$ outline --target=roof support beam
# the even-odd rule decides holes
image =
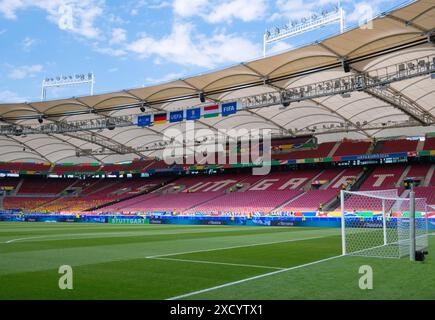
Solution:
[[[401,92],[391,87],[391,85],[387,85],[382,88],[376,87],[367,88],[363,88],[363,91],[372,96],[382,101],[387,103],[406,114],[423,125],[429,125],[434,123],[435,119],[433,116],[417,103],[405,95]],[[356,74],[361,74],[361,71],[353,67],[350,69]],[[363,75],[369,80],[373,81],[373,79],[368,76],[368,74]]]
[[[77,146],[61,138],[55,136],[51,134],[47,134],[48,136],[53,138],[57,140],[67,144],[83,152],[84,152],[84,150]],[[26,146],[28,148],[33,151],[37,154],[39,155],[48,162],[52,162],[50,160],[38,152],[37,150],[26,144]],[[13,140],[19,143],[25,144],[26,143],[21,142],[18,140],[14,138],[9,135],[8,138]],[[101,161],[97,158],[94,156],[90,155],[90,157],[94,158],[97,162],[101,163]],[[36,130],[35,130],[29,126],[27,126],[30,130],[34,131],[38,131]],[[13,124],[14,123],[8,122],[5,123]]]
[[[414,101],[402,93],[394,89],[390,85],[386,85],[382,90],[376,87],[370,88],[365,88],[363,91],[374,97],[395,107],[419,122],[423,125],[428,125],[435,122],[434,117]],[[396,17],[393,15],[387,15],[388,18],[410,25],[416,29],[426,34],[429,31],[411,22],[409,22],[403,19]],[[319,45],[335,55],[344,62],[345,57],[340,56],[337,52],[320,42]],[[362,72],[354,67],[350,68],[356,74],[361,74]],[[371,80],[367,73],[363,76]]]

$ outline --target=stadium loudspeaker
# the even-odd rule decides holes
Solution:
[[[113,130],[115,129],[115,125],[112,121],[108,121],[106,125],[107,129],[109,130]]]
[[[206,99],[205,101],[205,94],[202,92],[199,93],[199,98],[201,103],[205,103]]]
[[[347,60],[343,60],[342,62],[342,66],[345,73],[346,73],[350,72],[350,65],[348,61]]]
[[[16,136],[21,136],[23,131],[23,129],[21,128],[16,128],[14,134]]]
[[[141,106],[140,109],[141,112],[145,112],[145,107],[143,106]]]
[[[41,125],[43,123],[43,119],[44,118],[40,117],[39,116],[38,121]]]

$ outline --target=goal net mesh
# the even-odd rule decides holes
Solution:
[[[400,258],[405,256],[409,256],[411,243],[410,220],[411,202],[408,193],[399,197],[397,190],[393,190],[362,191],[358,192],[343,191],[344,197],[342,204],[342,213],[344,217],[342,221],[343,250],[343,254],[373,257],[394,258]],[[426,199],[420,198],[415,198],[415,228],[416,250],[420,250],[427,249],[428,243],[428,235],[427,208]]]

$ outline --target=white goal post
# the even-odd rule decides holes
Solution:
[[[341,190],[341,215],[342,249],[343,255],[389,258],[401,258],[407,256],[413,261],[415,257],[415,251],[428,251],[428,207],[424,198],[415,198],[414,193],[410,191],[399,197],[397,189],[392,190],[358,191],[360,192]]]

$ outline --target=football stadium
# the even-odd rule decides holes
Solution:
[[[314,300],[335,299],[369,300],[400,299],[435,300],[435,236],[435,0],[418,0],[399,5],[343,32],[283,52],[177,80],[132,89],[67,98],[0,104],[0,300],[30,299],[93,300],[117,299],[174,300]],[[93,80],[93,73],[64,79],[43,79],[43,94],[51,86]],[[265,45],[302,26],[265,33]],[[322,20],[337,12],[323,12]]]

